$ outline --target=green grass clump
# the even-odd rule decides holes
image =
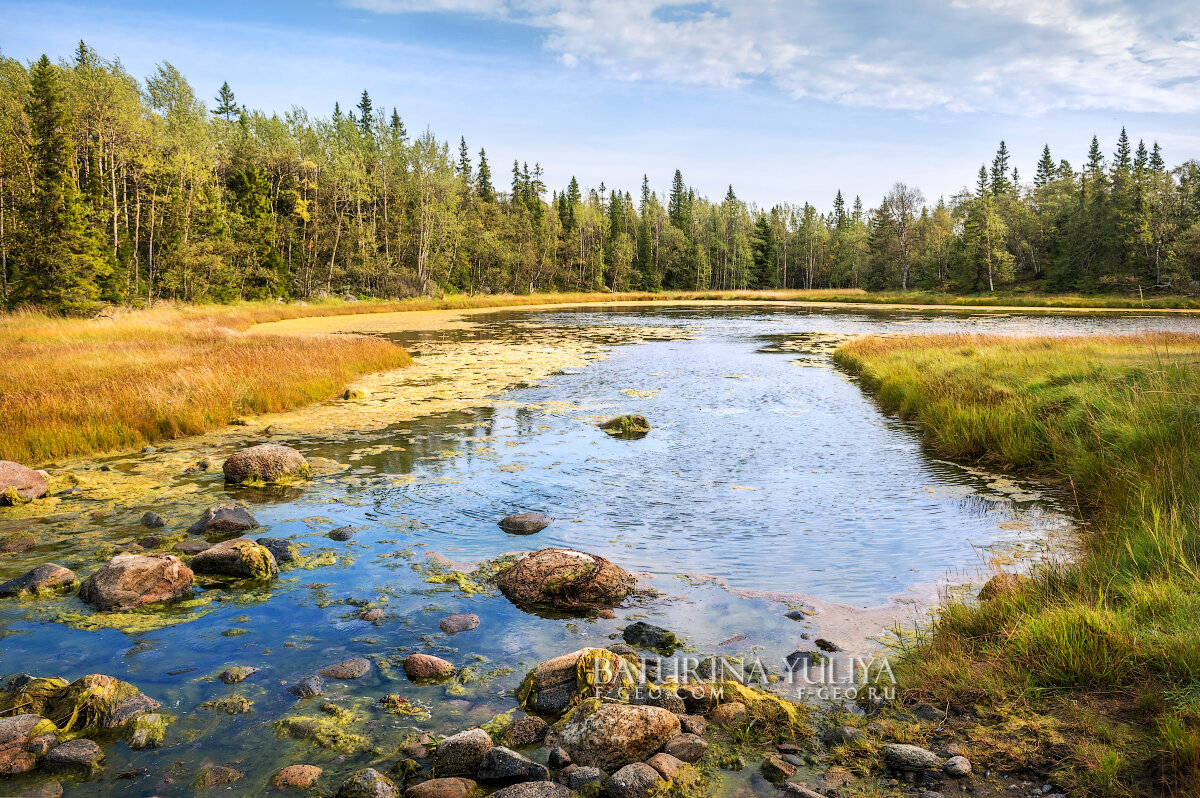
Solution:
[[[935,448],[952,458],[1055,480],[1072,496],[1088,522],[1073,560],[1042,565],[1032,576],[982,601],[949,600],[929,634],[919,635],[903,653],[895,673],[912,699],[982,705],[1001,716],[1025,706],[1057,719],[1072,751],[1055,778],[1087,795],[1198,794],[1200,777],[1200,521],[1200,335],[1156,334],[1052,339],[969,336],[862,338],[840,347],[836,362],[857,375],[887,409],[915,421]],[[1104,740],[1093,735],[1097,716],[1121,731]]]

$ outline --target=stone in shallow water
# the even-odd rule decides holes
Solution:
[[[318,675],[312,675],[302,679],[296,683],[287,687],[287,692],[292,695],[302,699],[315,697],[323,694],[324,686],[323,680]]]
[[[166,523],[164,517],[157,513],[152,511],[148,511],[142,516],[141,521],[142,525],[148,528],[162,528]]]
[[[236,536],[250,529],[257,528],[259,524],[246,508],[239,504],[230,502],[215,505],[207,509],[201,517],[188,530],[190,534],[217,537],[231,537]]]
[[[447,777],[428,780],[408,788],[405,794],[405,798],[467,798],[476,787],[476,782],[470,779],[457,777]]]
[[[47,769],[53,771],[63,771],[67,770],[87,772],[98,768],[104,760],[104,755],[99,745],[88,739],[79,738],[62,743],[55,747],[45,756],[43,765]]]
[[[540,744],[545,738],[549,730],[549,724],[544,720],[535,716],[525,716],[516,720],[507,727],[504,732],[504,739],[509,745],[519,748]]]
[[[69,589],[76,582],[76,576],[74,572],[66,568],[53,563],[45,563],[40,565],[21,576],[0,585],[0,596],[36,595]]]
[[[516,605],[547,605],[562,608],[608,606],[617,605],[635,591],[636,577],[603,557],[569,549],[547,548],[526,555],[499,573],[495,581],[502,592]]]
[[[191,595],[194,571],[181,563],[177,556],[165,554],[122,554],[115,557],[91,575],[81,586],[79,597],[101,610],[127,609],[152,603],[172,601]]]
[[[694,734],[686,733],[679,733],[666,742],[663,748],[664,752],[686,763],[693,763],[702,758],[708,747],[708,743],[702,738]]]
[[[673,651],[677,643],[676,635],[667,629],[641,621],[637,621],[624,629],[622,638],[630,645],[662,651],[669,652]]]
[[[52,735],[45,740],[47,748],[58,742],[52,722],[32,713],[0,718],[0,775],[9,775],[27,772],[34,769],[37,765],[36,750],[42,746],[35,746],[35,740],[46,735]]]
[[[494,746],[486,752],[480,764],[476,778],[481,783],[500,786],[529,781],[548,781],[549,773],[547,768],[508,748],[501,746]]]
[[[611,436],[626,439],[639,439],[645,437],[651,429],[649,422],[645,417],[637,414],[627,414],[612,418],[600,425],[601,429]]]
[[[259,671],[259,668],[250,666],[235,666],[226,669],[220,673],[219,679],[226,684],[235,684],[243,681],[251,675]]]
[[[191,566],[196,573],[266,581],[278,576],[278,567],[272,554],[264,547],[247,538],[242,537],[220,542],[201,552],[192,559]]]
[[[200,789],[205,789],[213,787],[230,785],[239,781],[245,776],[242,772],[225,766],[215,765],[202,768],[193,781],[193,787]]]
[[[539,532],[554,522],[554,518],[546,514],[537,512],[527,512],[507,516],[497,523],[504,531],[516,534],[531,534]]]
[[[328,533],[328,537],[335,541],[343,542],[351,539],[354,535],[356,531],[353,526],[344,526],[333,530]]]
[[[272,785],[279,789],[296,788],[306,789],[314,785],[323,772],[320,767],[300,764],[285,767],[275,774],[272,780]]]
[[[341,784],[336,798],[397,798],[401,795],[400,791],[391,780],[379,772],[371,768],[358,771]]]
[[[15,505],[24,503],[44,496],[48,489],[48,482],[42,473],[15,462],[0,460],[0,505]]]
[[[556,729],[559,740],[574,762],[582,766],[597,767],[609,772],[635,762],[641,762],[662,748],[665,743],[679,733],[680,725],[677,716],[658,707],[605,703],[595,699],[588,699],[574,709]]]
[[[268,550],[275,559],[277,564],[282,564],[294,561],[298,555],[298,551],[295,545],[289,540],[278,538],[258,538],[255,542]]]
[[[463,632],[472,630],[478,627],[480,620],[478,616],[474,614],[458,614],[445,617],[439,622],[439,626],[442,631],[448,634],[457,634]]]
[[[439,777],[457,776],[474,777],[478,771],[484,756],[494,745],[488,733],[481,729],[471,729],[447,737],[440,741],[435,752],[433,770],[434,774]]]
[[[370,661],[361,657],[354,657],[322,668],[317,672],[323,677],[342,680],[350,680],[357,679],[367,674],[370,669]]]
[[[403,666],[405,672],[410,681],[445,678],[453,674],[455,670],[453,664],[443,659],[430,655],[415,652],[404,659]]]
[[[306,465],[305,457],[297,450],[289,446],[277,444],[260,444],[239,451],[230,456],[223,465],[223,471],[226,482],[239,483],[255,479],[265,482],[275,482],[285,478],[304,473]]]

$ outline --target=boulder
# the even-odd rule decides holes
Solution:
[[[311,675],[286,688],[288,693],[302,699],[315,697],[323,694],[324,683],[320,676],[315,675]]]
[[[746,705],[741,702],[730,702],[716,707],[708,714],[709,723],[729,729],[741,726],[748,717],[748,711]]]
[[[600,428],[611,436],[626,439],[639,439],[645,437],[651,429],[649,422],[645,417],[637,414],[627,414],[612,418],[600,424]]]
[[[246,508],[236,503],[228,502],[218,504],[208,508],[200,518],[189,529],[189,534],[207,536],[213,539],[235,537],[250,529],[258,528],[259,524]]]
[[[278,576],[278,568],[275,559],[268,549],[245,537],[222,541],[195,555],[191,562],[192,569],[197,573],[260,580],[268,580]]]
[[[164,517],[157,513],[152,511],[148,511],[142,516],[141,521],[142,525],[148,528],[160,528],[165,526],[166,522]]]
[[[494,746],[487,751],[481,761],[476,778],[480,783],[501,786],[522,782],[549,780],[549,772],[547,768],[508,748],[501,746]]]
[[[609,772],[635,762],[640,763],[662,748],[664,744],[680,732],[680,723],[675,715],[661,708],[601,702],[597,699],[588,699],[572,710],[556,728],[558,739],[571,756],[573,762],[583,766],[597,767]]]
[[[129,724],[128,745],[133,750],[141,750],[160,747],[164,739],[169,721],[167,716],[157,713],[149,713],[138,716]]]
[[[0,775],[11,775],[27,772],[36,768],[38,754],[53,747],[57,742],[56,728],[52,722],[35,714],[22,714],[0,718]]]
[[[647,798],[656,787],[662,779],[658,771],[643,762],[638,762],[624,766],[610,776],[606,783],[608,797],[613,798]]]
[[[323,772],[320,767],[300,764],[302,765],[292,765],[285,767],[275,774],[272,780],[272,785],[279,789],[295,788],[306,789],[312,787]]]
[[[515,605],[548,606],[561,608],[607,606],[617,605],[635,591],[636,577],[603,557],[569,549],[547,548],[526,555],[499,573],[496,580],[500,589]]]
[[[400,791],[390,779],[372,768],[367,768],[356,772],[343,782],[337,793],[337,798],[397,798],[401,795]]]
[[[698,715],[679,715],[679,718],[683,732],[694,735],[701,736],[706,732],[708,724],[707,720],[703,717]]]
[[[972,769],[970,761],[965,756],[954,756],[947,760],[944,766],[944,772],[949,776],[956,778],[962,778],[970,774]]]
[[[623,640],[632,646],[651,649],[668,655],[674,651],[677,641],[675,634],[667,629],[641,621],[637,621],[624,629],[623,634]]]
[[[302,476],[307,472],[307,464],[303,455],[293,447],[277,444],[260,444],[236,452],[227,459],[223,466],[225,481],[231,483],[242,483],[248,481],[275,482],[291,477]]]
[[[517,693],[518,700],[526,710],[550,717],[557,717],[567,710],[577,699],[585,694],[594,695],[597,690],[604,696],[626,687],[632,687],[639,672],[638,667],[610,651],[595,648],[578,650],[540,663],[526,675]]]
[[[572,791],[581,791],[586,785],[594,783],[602,783],[606,777],[605,771],[592,767],[580,767],[576,766],[571,771],[566,782]]]
[[[239,683],[260,670],[259,668],[250,666],[234,666],[224,670],[220,673],[218,678],[225,684],[232,684]]]
[[[685,762],[665,752],[661,752],[649,758],[646,763],[659,773],[663,779],[668,780],[673,778],[680,767],[684,766]]]
[[[497,791],[489,798],[569,798],[570,793],[566,786],[550,782],[526,782],[508,786]]]
[[[294,561],[299,555],[298,549],[291,541],[278,538],[264,538],[258,538],[255,542],[268,550],[274,558],[277,564],[282,564]]]
[[[708,743],[702,738],[694,734],[680,733],[671,738],[663,747],[663,752],[672,756],[686,763],[693,763],[702,758],[708,747]]]
[[[342,680],[352,680],[360,678],[368,673],[370,669],[370,661],[361,657],[355,657],[319,669],[318,673],[323,677]]]
[[[38,566],[21,576],[0,584],[0,596],[37,595],[65,590],[73,586],[76,580],[75,572],[53,563],[45,563]]]
[[[474,614],[458,614],[444,617],[439,623],[439,628],[447,634],[456,634],[472,630],[478,627],[480,620],[478,616]]]
[[[490,736],[483,729],[471,729],[447,737],[440,741],[434,754],[433,772],[438,778],[453,776],[473,778],[478,771],[485,755],[494,746]]]
[[[177,556],[165,554],[122,554],[114,557],[85,580],[80,589],[80,597],[102,611],[131,608],[153,603],[172,601],[191,595],[193,582],[193,570],[183,564]]]
[[[895,771],[906,772],[920,772],[926,770],[941,770],[943,766],[943,760],[931,751],[914,745],[893,743],[884,745],[881,750],[885,764]]]
[[[49,771],[74,771],[89,772],[99,767],[104,759],[104,754],[99,745],[89,739],[77,738],[60,744],[51,749],[44,758],[43,765]]]
[[[453,675],[455,669],[453,664],[441,658],[421,653],[415,653],[406,657],[403,661],[403,667],[406,675],[410,681],[441,679]]]
[[[538,716],[525,716],[516,720],[507,727],[504,732],[504,739],[510,745],[516,748],[527,747],[540,744],[545,738],[549,730],[549,724]]]
[[[343,526],[333,530],[328,533],[328,537],[332,540],[340,542],[344,542],[350,540],[356,532],[355,528],[351,526]]]
[[[537,512],[527,512],[509,515],[500,520],[498,524],[504,531],[515,534],[531,534],[539,532],[554,522],[554,518],[546,514]]]
[[[558,746],[554,746],[550,751],[548,755],[548,766],[552,769],[557,770],[565,768],[572,764],[570,757],[566,750]]]
[[[44,496],[49,488],[46,477],[41,473],[15,462],[0,459],[0,506],[12,506],[22,504]]]
[[[452,777],[436,778],[409,787],[405,793],[405,798],[467,798],[476,788],[476,782],[468,778]]]

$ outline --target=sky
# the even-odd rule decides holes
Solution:
[[[810,202],[824,211],[838,189],[872,207],[896,180],[918,186],[931,202],[967,186],[1004,139],[1020,172],[1029,179],[1043,144],[1078,167],[1094,134],[1110,154],[1123,125],[1134,141],[1160,142],[1169,164],[1200,157],[1200,18],[1192,0],[713,0],[698,2],[623,0],[307,0],[196,3],[149,1],[0,2],[0,54],[25,61],[68,56],[81,39],[140,79],[165,59],[181,70],[201,97],[211,98],[226,80],[241,104],[282,114],[295,105],[325,117],[337,102],[349,110],[367,88],[376,107],[397,108],[411,133],[430,128],[440,139],[486,148],[497,183],[506,184],[513,159],[542,164],[549,187],[561,189],[575,175],[583,185],[639,191],[643,173],[662,194],[676,169],[703,194],[720,199],[730,184],[741,199],[761,205]]]

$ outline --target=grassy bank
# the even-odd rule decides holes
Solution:
[[[933,447],[951,458],[1055,479],[1075,496],[1088,522],[1077,557],[1052,565],[980,602],[950,601],[932,628],[906,648],[896,672],[909,698],[971,708],[984,724],[973,736],[976,758],[989,767],[1014,771],[1031,764],[1057,773],[1058,783],[1095,796],[1158,794],[1200,796],[1200,336],[1162,335],[1061,339],[960,336],[864,338],[842,346],[836,362],[859,376],[885,408],[915,421]]]
[[[66,456],[132,448],[163,440],[204,432],[242,415],[285,410],[330,397],[344,388],[346,382],[364,374],[404,366],[411,362],[405,350],[381,339],[362,336],[315,336],[299,338],[245,335],[237,330],[249,325],[261,311],[250,308],[228,309],[165,308],[94,320],[51,318],[30,313],[0,318],[0,341],[5,354],[0,376],[0,405],[4,412],[0,430],[0,458],[34,465]]]

